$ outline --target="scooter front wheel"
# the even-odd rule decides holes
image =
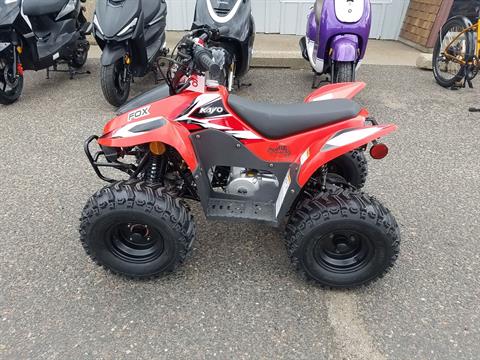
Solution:
[[[334,288],[353,288],[368,284],[384,276],[393,265],[399,255],[400,234],[398,225],[392,214],[374,198],[356,190],[333,187],[327,191],[304,201],[292,215],[287,226],[286,237],[287,250],[293,264],[303,278],[313,281],[323,286]]]
[[[14,75],[13,66],[12,64],[7,64],[6,60],[0,59],[0,104],[7,105],[11,104],[17,101],[20,97],[23,90],[24,80],[23,75]]]
[[[102,66],[101,71],[101,81],[102,91],[106,100],[113,106],[118,107],[124,104],[127,100],[129,96],[131,83],[129,71],[122,58],[116,61],[114,64]]]
[[[355,81],[355,64],[352,62],[336,62],[334,65],[334,69],[332,83],[340,83],[351,82]]]

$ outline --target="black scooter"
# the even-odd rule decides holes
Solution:
[[[91,29],[91,25],[86,19],[83,13],[86,9],[80,4],[86,0],[22,0],[0,0],[0,104],[11,104],[19,98],[23,89],[23,76],[24,70],[32,70],[36,71],[53,67],[53,71],[65,72],[56,68],[59,63],[65,63],[69,66],[67,71],[72,78],[85,63],[88,56],[89,44],[86,38]]]
[[[165,38],[167,7],[165,0],[98,0],[94,18],[94,33],[96,40],[103,52],[101,58],[101,80],[102,90],[107,101],[112,105],[117,107],[125,103],[129,95],[131,83],[134,77],[143,77],[150,71],[154,71],[159,77],[159,58],[167,54]]]
[[[221,84],[226,86],[231,92],[235,83],[240,87],[240,78],[246,74],[250,67],[253,52],[253,48],[255,36],[255,25],[252,13],[250,0],[197,0],[192,30],[206,27],[207,26],[214,29],[220,28],[229,30],[222,32],[221,36],[214,40],[210,40],[207,46],[211,50],[216,63],[221,66],[221,74],[215,79]]]

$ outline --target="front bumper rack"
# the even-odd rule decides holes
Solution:
[[[84,150],[87,157],[97,176],[102,180],[111,183],[119,181],[118,179],[113,179],[106,176],[102,173],[101,168],[112,168],[123,172],[129,175],[131,179],[137,177],[144,167],[148,160],[148,153],[146,153],[137,165],[124,163],[117,160],[120,156],[117,149],[104,147],[98,143],[99,136],[93,135],[84,141]],[[94,153],[91,152],[90,145],[95,141],[101,150]],[[134,155],[134,153],[130,153],[127,155]]]

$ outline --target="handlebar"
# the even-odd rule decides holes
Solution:
[[[220,37],[225,35],[229,31],[228,27],[221,27],[218,29],[214,29],[208,26],[195,27],[183,37],[176,46],[172,53],[171,57],[165,59],[171,63],[164,77],[170,88],[171,94],[178,94],[190,86],[190,79],[193,74],[200,72],[209,72],[212,79],[217,79],[221,77],[222,71],[220,65],[216,63],[212,54],[208,47],[210,39],[214,41]]]
[[[221,69],[219,65],[213,60],[212,55],[210,51],[200,46],[197,46],[194,51],[194,58],[196,63],[202,71],[208,71],[212,77],[217,78],[221,73]]]

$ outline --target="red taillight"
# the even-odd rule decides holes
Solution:
[[[371,147],[370,152],[370,154],[373,159],[379,160],[384,158],[388,155],[389,151],[388,146],[382,143],[376,143]]]

